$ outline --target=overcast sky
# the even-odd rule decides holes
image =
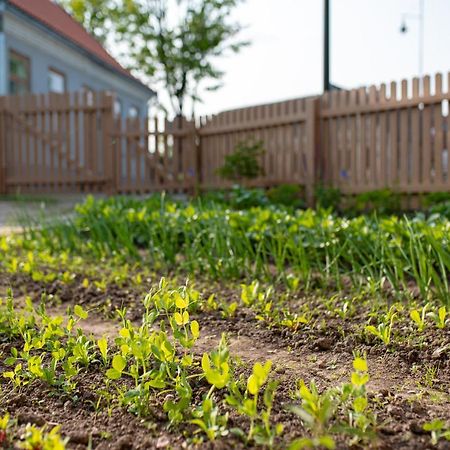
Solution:
[[[252,41],[252,46],[243,49],[241,53],[220,61],[220,67],[226,71],[225,85],[220,91],[204,95],[205,102],[197,107],[197,113],[214,113],[222,110],[320,93],[322,86],[323,0],[248,0],[236,10],[236,18],[247,27],[241,36]],[[417,14],[419,10],[419,0],[332,0],[332,46],[331,73],[332,83],[346,88],[410,78],[418,74],[418,55],[419,21],[414,19],[408,20],[409,32],[403,35],[399,31],[403,13]],[[425,0],[425,46],[424,59],[425,73],[446,72],[450,69],[450,0]]]

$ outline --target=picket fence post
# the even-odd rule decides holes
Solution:
[[[317,97],[306,99],[306,161],[307,173],[305,185],[305,190],[307,206],[314,207],[315,203],[314,195],[316,186],[320,172],[319,168],[320,160],[319,156],[320,154],[320,99]]]
[[[6,119],[5,121],[6,115],[5,98],[0,96],[0,194],[6,194]]]

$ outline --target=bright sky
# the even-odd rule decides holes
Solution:
[[[197,106],[197,114],[213,113],[228,109],[319,93],[322,88],[322,42],[323,0],[248,0],[236,10],[236,18],[247,27],[241,36],[252,41],[252,45],[242,50],[240,54],[231,56],[220,62],[220,67],[226,71],[225,86],[218,92],[205,94],[204,103]],[[331,0],[332,16],[331,23],[332,35],[331,80],[333,84],[349,88],[412,77],[418,74],[419,66],[418,58],[419,20],[412,18],[407,21],[410,30],[406,35],[399,32],[403,13],[418,14],[420,0]],[[425,0],[425,40],[424,63],[425,73],[433,74],[439,71],[445,73],[450,70],[450,0]]]

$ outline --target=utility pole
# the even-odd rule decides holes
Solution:
[[[330,91],[330,0],[324,0],[324,65],[323,84],[323,88],[324,92]]]

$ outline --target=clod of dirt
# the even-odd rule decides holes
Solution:
[[[333,345],[333,341],[330,339],[325,337],[317,340],[315,346],[318,350],[322,351],[326,351],[330,350]]]
[[[30,412],[24,412],[19,414],[17,418],[18,422],[20,425],[25,424],[34,424],[38,426],[43,426],[46,422],[42,417],[34,413]]]
[[[133,439],[131,436],[125,435],[127,436],[123,436],[117,440],[113,447],[114,450],[131,450],[133,447]]]
[[[87,432],[79,431],[75,431],[73,432],[68,434],[71,443],[77,444],[88,445],[89,443],[89,435]]]
[[[410,431],[414,433],[414,434],[425,435],[423,434],[428,434],[428,432],[424,430],[422,425],[421,425],[417,422],[412,422],[410,425]]]
[[[27,397],[26,396],[22,394],[19,394],[13,397],[8,401],[8,405],[11,406],[21,407],[26,405],[27,401]]]

